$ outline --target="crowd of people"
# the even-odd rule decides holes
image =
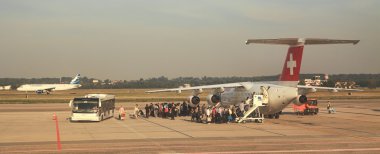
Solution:
[[[138,104],[135,105],[133,112],[130,116],[132,118],[152,118],[150,117],[158,118],[162,118],[174,120],[177,117],[182,116],[186,116],[191,117],[191,122],[206,123],[227,123],[234,122],[238,118],[243,116],[245,112],[249,110],[249,105],[243,101],[237,106],[224,107],[215,105],[216,106],[210,106],[205,104],[201,105],[197,105],[195,106],[188,103],[184,101],[185,102],[179,103],[169,102],[161,103],[155,103],[145,104],[145,107],[139,108]],[[124,108],[122,111],[124,112]]]
[[[246,101],[242,101],[239,105],[235,106],[231,105],[230,107],[225,107],[216,105],[212,106],[206,105],[207,104],[199,105],[199,104],[195,106],[188,103],[184,101],[183,103],[173,103],[175,102],[167,103],[169,102],[161,103],[154,103],[146,104],[144,108],[142,109],[139,108],[138,104],[135,105],[133,112],[130,116],[132,118],[148,118],[153,117],[158,118],[162,118],[174,120],[177,116],[187,116],[191,117],[191,122],[206,123],[228,123],[236,121],[237,118],[241,118],[248,111],[250,107],[249,102],[251,101],[248,97]],[[329,100],[328,102],[327,109],[329,113],[335,113],[335,109],[331,105]],[[125,115],[125,111],[122,105],[119,109],[119,119],[123,119],[121,115]]]
[[[201,123],[229,123],[235,121],[235,120],[238,116],[240,112],[240,109],[237,109],[233,106],[228,108],[212,106],[206,106],[204,103],[201,107],[197,106],[197,107],[191,109],[191,121],[193,121]]]

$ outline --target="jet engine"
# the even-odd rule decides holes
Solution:
[[[38,94],[42,94],[47,93],[45,94],[50,94],[50,91],[46,90],[36,90],[35,93]]]
[[[45,93],[45,90],[36,90],[35,93],[37,94],[41,94]]]
[[[217,103],[221,101],[221,96],[219,95],[211,94],[209,95],[208,95],[206,99],[207,99],[208,104],[212,106],[216,105]]]
[[[292,102],[296,105],[301,105],[307,102],[307,98],[306,95],[300,95]]]
[[[189,98],[190,106],[194,107],[198,105],[200,102],[200,98],[197,96],[190,96]]]

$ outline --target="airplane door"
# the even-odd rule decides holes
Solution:
[[[263,104],[263,95],[253,95],[253,104],[260,106]]]
[[[266,88],[268,87],[261,86],[260,89],[261,89],[262,97],[262,102],[264,103],[268,103],[269,101],[269,95],[268,91],[270,87]]]

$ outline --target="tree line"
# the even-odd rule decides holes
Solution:
[[[80,82],[82,86],[81,89],[111,89],[134,88],[138,89],[141,88],[173,88],[181,86],[185,84],[190,84],[191,86],[195,86],[215,84],[231,83],[238,82],[242,82],[269,81],[275,81],[279,79],[279,75],[273,75],[271,76],[241,77],[206,77],[208,76],[200,77],[179,77],[171,79],[163,76],[159,77],[145,79],[141,78],[138,80],[131,80],[129,81],[125,80],[116,82],[112,82],[112,80],[108,79],[95,83],[93,81],[98,79],[87,77],[81,77]],[[336,74],[334,75],[329,75],[329,80],[325,86],[333,87],[336,81],[353,81],[357,83],[360,87],[364,87],[375,88],[380,85],[380,74]],[[72,79],[72,77],[64,77],[60,78],[33,78],[29,79],[25,78],[0,78],[0,86],[11,85],[13,89],[23,84],[31,84],[54,83],[69,83]],[[323,79],[324,74],[300,74],[300,84],[302,84],[304,79],[311,78],[316,75],[319,75]]]

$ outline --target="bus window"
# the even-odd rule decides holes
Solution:
[[[98,104],[97,102],[91,103],[85,103],[79,102],[79,103],[74,101],[73,112],[76,113],[96,113],[98,110]]]

